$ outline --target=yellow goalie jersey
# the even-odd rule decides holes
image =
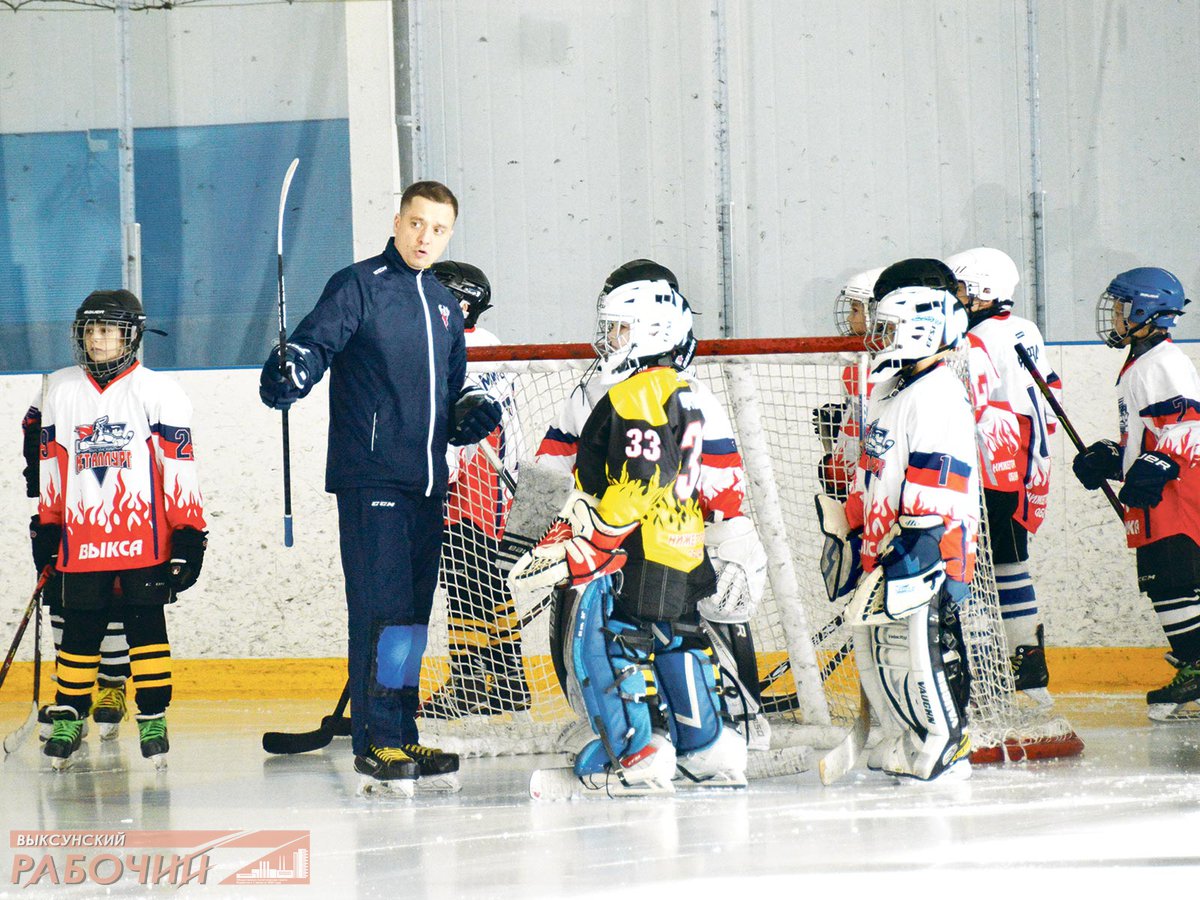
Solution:
[[[699,402],[680,373],[671,368],[657,367],[641,371],[613,386],[594,408],[580,434],[576,478],[579,489],[599,498],[598,514],[607,522],[618,527],[640,521],[640,527],[621,545],[628,553],[622,594],[638,616],[650,619],[673,619],[683,615],[694,602],[713,590],[714,574],[704,554],[704,522],[698,498],[705,421]]]

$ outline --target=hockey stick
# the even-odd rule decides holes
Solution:
[[[287,332],[283,245],[283,224],[286,201],[292,180],[300,160],[295,157],[286,172],[281,191],[278,215],[277,244],[278,302],[279,348],[279,361],[281,374],[286,378],[286,348]],[[290,447],[289,414],[286,408],[281,411],[282,417],[283,490],[284,498],[284,543],[286,547],[293,547],[293,526],[291,500]]]
[[[818,763],[819,776],[823,785],[831,785],[849,773],[855,766],[865,747],[870,729],[870,712],[867,698],[860,684],[860,703],[857,716],[850,730],[838,745],[831,749]]]
[[[5,757],[18,749],[36,724],[40,700],[41,656],[41,602],[42,592],[52,572],[52,567],[47,566],[38,581],[2,668],[0,672],[0,685],[2,685],[15,656],[31,615],[36,616],[34,631],[34,650],[33,693],[31,709],[22,725],[3,739],[3,748]]]
[[[1064,409],[1052,392],[1024,345],[1018,342],[1014,346],[1015,351],[1049,405],[1057,416],[1070,440],[1079,452],[1084,452],[1086,447],[1071,423]],[[1099,486],[1120,520],[1124,521],[1124,509],[1108,482],[1104,480]]]
[[[504,467],[495,449],[485,438],[477,445],[480,452],[504,484],[509,493],[515,495],[517,483]]]
[[[309,752],[321,749],[329,745],[335,736],[347,734],[349,719],[343,716],[349,700],[349,680],[347,680],[332,714],[323,718],[320,727],[315,730],[301,733],[269,732],[263,734],[262,745],[264,751],[273,754],[295,754]]]

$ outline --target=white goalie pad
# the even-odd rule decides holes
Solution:
[[[767,556],[753,523],[744,515],[707,524],[705,531],[705,546],[717,576],[715,593],[698,601],[699,614],[709,621],[728,624],[744,623],[750,621],[765,592],[767,577]]]

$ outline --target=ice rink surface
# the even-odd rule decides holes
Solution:
[[[119,741],[101,743],[93,732],[69,772],[52,772],[33,737],[0,766],[0,802],[5,830],[98,830],[292,829],[311,832],[310,884],[220,885],[220,881],[265,851],[217,854],[205,884],[142,886],[130,875],[111,885],[54,886],[47,875],[29,888],[13,881],[19,850],[9,845],[0,882],[0,896],[47,897],[135,896],[180,891],[182,896],[402,898],[666,896],[715,898],[784,897],[839,891],[852,898],[891,884],[905,897],[927,894],[984,898],[1010,889],[1035,898],[1057,888],[1087,897],[1176,886],[1193,889],[1200,867],[1200,722],[1151,725],[1141,696],[1060,696],[1056,710],[1069,718],[1088,747],[1079,759],[978,767],[969,781],[947,785],[904,783],[862,769],[833,787],[821,787],[814,772],[753,782],[746,791],[681,791],[673,797],[534,803],[526,794],[529,770],[558,763],[558,756],[464,759],[462,793],[401,799],[359,798],[347,738],[338,738],[324,751],[293,757],[269,757],[259,746],[263,730],[308,730],[328,711],[328,702],[179,702],[169,711],[172,747],[166,772],[159,773],[139,755],[133,722],[124,723]],[[22,708],[7,702],[0,709],[0,729],[8,733],[21,721]]]

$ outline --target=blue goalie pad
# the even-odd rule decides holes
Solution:
[[[710,648],[684,647],[663,651],[656,655],[655,666],[659,679],[659,687],[668,708],[673,741],[679,754],[684,754],[706,749],[718,739],[722,730],[721,705],[717,682],[719,674]]]
[[[651,666],[652,637],[637,626],[612,617],[613,603],[612,578],[602,577],[589,584],[576,607],[572,630],[572,666],[580,686],[589,721],[599,738],[576,757],[575,770],[578,775],[591,774],[601,770],[614,757],[619,759],[644,748],[651,739],[651,719],[647,698],[652,702],[656,691]]]

